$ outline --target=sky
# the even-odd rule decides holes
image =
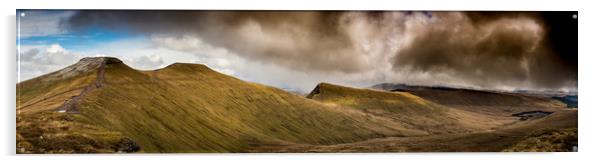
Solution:
[[[115,10],[17,10],[19,82],[55,71],[75,63],[83,57],[110,56],[119,58],[134,69],[149,70],[161,68],[176,62],[204,64],[219,72],[245,80],[260,83],[298,92],[308,92],[321,82],[325,82],[356,87],[367,87],[381,83],[402,83],[416,85],[462,87],[495,90],[544,90],[577,92],[577,12],[476,12],[444,11],[440,12],[418,11],[216,11]]]

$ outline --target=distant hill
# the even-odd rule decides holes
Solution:
[[[546,111],[554,111],[567,107],[564,103],[550,97],[528,95],[517,93],[512,93],[491,91],[446,87],[411,86],[413,85],[398,84],[385,83],[376,85],[371,88],[394,92],[405,92],[410,93],[431,101],[444,105],[466,110],[481,113],[493,115],[510,115],[516,113],[531,111],[535,109]]]
[[[283,143],[268,145],[262,145],[252,151],[257,152],[469,152],[532,151],[555,152],[575,151],[578,144],[577,133],[577,110],[569,110],[562,108],[540,106],[523,102],[522,97],[513,95],[498,95],[494,92],[482,91],[458,91],[454,88],[439,88],[419,87],[414,89],[441,94],[437,91],[455,91],[442,95],[469,96],[476,98],[479,93],[486,99],[495,97],[496,101],[487,102],[471,101],[464,101],[460,98],[450,102],[459,101],[462,105],[442,105],[414,95],[411,90],[397,91],[388,91],[372,89],[359,89],[324,83],[320,83],[307,97],[328,104],[351,107],[350,109],[361,111],[409,125],[414,128],[427,131],[431,134],[427,136],[391,137],[372,139],[358,142],[332,145],[322,145]],[[504,102],[511,103],[511,110],[505,110]],[[530,111],[511,114],[517,108]],[[456,107],[473,107],[474,112]],[[491,113],[479,111],[490,109]]]
[[[568,95],[564,96],[555,96],[554,98],[561,101],[566,104],[568,108],[577,108],[578,106],[578,96],[576,95]]]
[[[158,70],[150,71],[139,71],[129,67],[116,58],[102,57],[98,58],[86,58],[64,69],[17,84],[17,153],[44,153],[147,152],[244,152],[251,146],[268,142],[287,142],[303,144],[335,144],[360,141],[372,138],[392,136],[410,136],[425,135],[425,132],[406,128],[397,122],[376,117],[339,106],[332,106],[298,96],[276,88],[243,81],[214,71],[204,65],[177,63]]]
[[[423,130],[433,134],[441,134],[456,133],[486,130],[508,122],[509,121],[504,119],[451,108],[441,105],[407,92],[391,92],[369,89],[358,89],[325,83],[321,83],[306,97],[329,104],[334,104],[349,107],[379,116],[392,119],[403,124],[406,124],[415,129]]]

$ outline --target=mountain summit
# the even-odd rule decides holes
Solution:
[[[87,57],[82,59],[76,63],[58,71],[48,74],[48,76],[46,77],[42,77],[46,80],[50,80],[63,79],[72,77],[91,72],[92,71],[97,71],[107,65],[114,64],[123,64],[123,62],[117,58],[111,57]]]

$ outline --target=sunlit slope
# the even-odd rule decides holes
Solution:
[[[431,134],[454,133],[487,130],[507,122],[497,120],[491,117],[474,113],[446,107],[421,98],[412,94],[405,92],[388,92],[369,89],[358,89],[325,83],[320,83],[307,97],[313,99],[329,104],[335,104],[352,108],[379,116],[385,117],[413,128],[430,132]]]
[[[61,113],[57,110],[65,104],[60,103],[54,108],[21,115],[28,118],[18,130],[18,134],[50,124],[71,125],[62,132],[59,125],[53,132],[42,131],[22,137],[24,145],[39,146],[43,142],[35,136],[49,133],[70,136],[82,135],[93,142],[107,143],[100,152],[109,152],[111,148],[130,140],[140,147],[142,152],[245,152],[247,148],[255,144],[270,142],[283,142],[315,144],[334,144],[359,141],[377,137],[394,136],[413,136],[427,134],[423,131],[407,129],[395,122],[353,110],[325,105],[319,102],[288,93],[279,89],[243,81],[216,72],[203,65],[193,64],[174,64],[160,70],[143,72],[131,68],[112,57],[109,63],[86,76],[82,76],[63,84],[32,84],[27,87],[39,87],[36,85],[72,85],[73,81],[81,81],[81,86],[70,87],[95,86],[83,95],[79,94],[61,95],[63,102],[79,97],[72,112]],[[29,92],[21,98],[38,97],[45,103],[46,90],[41,90],[42,93]],[[90,129],[98,129],[102,134],[92,135]],[[63,149],[78,152],[82,149],[72,149],[67,146]],[[45,144],[46,149],[53,149],[52,144]],[[37,117],[44,117],[46,121],[38,121]],[[108,58],[95,58],[102,61]],[[90,152],[96,152],[91,149],[84,149]],[[65,152],[60,149],[54,152]]]

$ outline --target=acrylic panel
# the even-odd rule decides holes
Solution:
[[[18,62],[16,153],[274,153],[320,153],[445,152],[577,152],[577,11],[260,11],[166,10],[37,10],[21,9],[17,11],[17,48]]]

